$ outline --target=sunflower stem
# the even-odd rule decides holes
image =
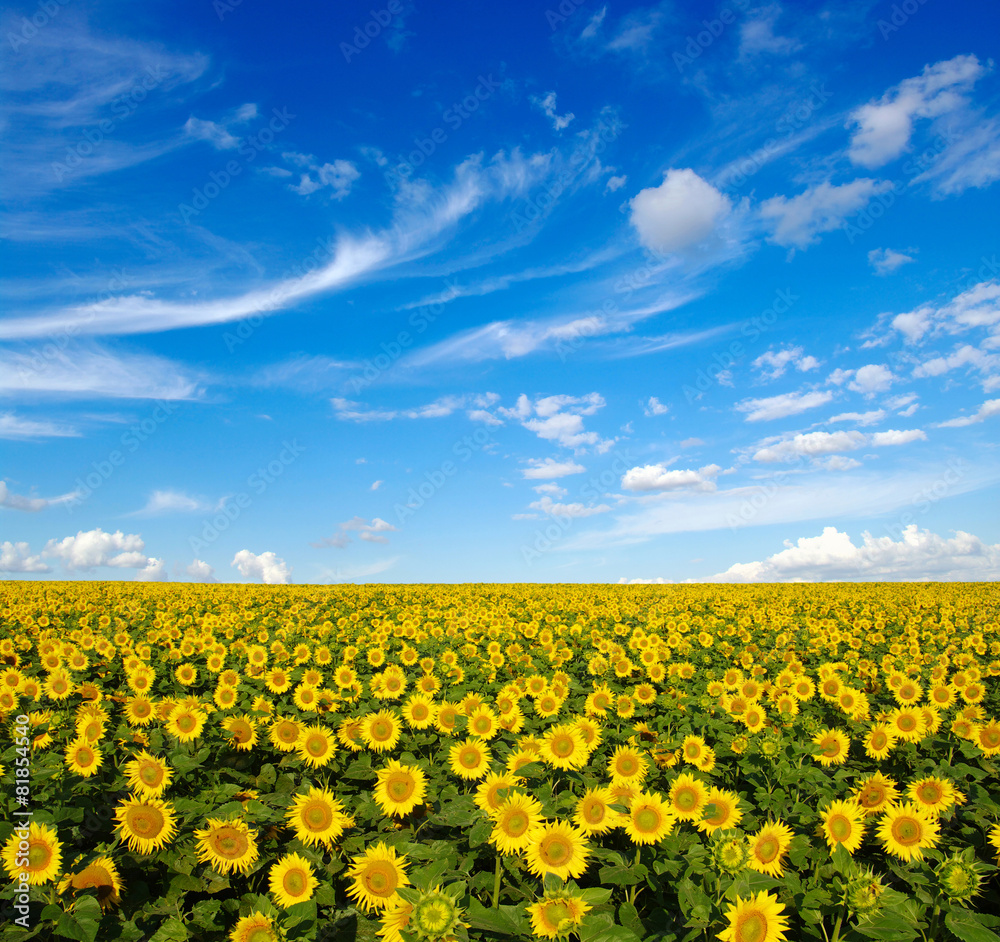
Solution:
[[[840,938],[840,932],[843,920],[844,910],[842,907],[839,912],[836,924],[834,928],[833,936],[831,942],[837,942]]]
[[[497,854],[495,869],[492,905],[495,910],[498,906],[501,886],[502,868],[502,856]]]

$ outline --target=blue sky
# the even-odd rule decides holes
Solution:
[[[118,5],[57,0],[3,10],[3,263],[0,335],[0,572],[7,578],[300,582],[552,582],[1000,578],[1000,323],[998,10],[975,3],[593,3],[490,3],[266,4],[228,0]]]

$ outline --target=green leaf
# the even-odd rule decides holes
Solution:
[[[493,823],[488,819],[481,819],[475,823],[468,833],[468,842],[470,847],[476,847],[482,845],[489,837],[493,828]]]
[[[518,935],[527,933],[527,922],[523,907],[505,906],[488,909],[473,897],[463,919],[473,928],[481,929],[504,935]]]
[[[627,886],[642,883],[646,878],[648,870],[644,865],[640,864],[635,867],[613,866],[602,867],[599,872],[599,876],[601,884],[610,884],[618,886]]]
[[[612,918],[606,914],[588,914],[581,922],[579,928],[580,942],[640,942],[641,937],[626,927],[615,924]]]
[[[646,930],[639,916],[637,909],[633,904],[627,902],[620,905],[618,911],[618,919],[622,926],[632,931],[641,938],[646,938]]]
[[[195,924],[207,928],[214,928],[217,921],[217,915],[221,905],[219,900],[209,899],[211,900],[202,900],[195,904],[192,910],[192,917]]]
[[[170,917],[164,922],[149,940],[149,942],[185,942],[189,937],[188,932],[183,922],[176,917]]]
[[[963,942],[1000,942],[1000,936],[984,926],[977,918],[974,913],[954,911],[946,914],[945,919],[945,924],[949,930]]]
[[[74,904],[71,912],[64,912],[58,922],[55,929],[55,934],[81,942],[95,942],[98,934],[101,915],[100,906],[95,896],[80,896]]]

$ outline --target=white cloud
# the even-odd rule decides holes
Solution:
[[[327,582],[343,582],[354,581],[386,571],[394,566],[400,557],[397,556],[362,565],[340,568],[333,570],[325,569],[320,576],[321,580]]]
[[[845,370],[838,367],[827,378],[827,382],[841,387],[854,373],[854,370]]]
[[[46,420],[28,419],[20,417],[10,412],[0,413],[0,439],[10,439],[14,440],[27,439],[39,439],[55,437],[79,437],[80,433],[71,427]]]
[[[533,509],[538,510],[548,515],[558,517],[582,518],[611,511],[610,505],[602,504],[590,507],[578,502],[567,504],[553,502],[552,497],[544,496],[540,500],[532,502],[529,506]]]
[[[901,156],[909,144],[915,118],[934,119],[966,107],[967,94],[975,83],[986,71],[974,55],[959,55],[952,59],[925,66],[922,75],[907,79],[887,91],[880,99],[862,106],[851,113],[851,124],[855,126],[847,156],[856,164],[870,169],[882,166]]]
[[[886,414],[884,410],[880,409],[862,413],[856,412],[847,412],[836,415],[827,420],[829,424],[840,422],[851,422],[863,426],[867,426],[878,423],[884,419]]]
[[[839,472],[848,471],[862,466],[862,463],[852,458],[837,454],[822,458],[817,458],[813,460],[815,466],[824,470]]]
[[[228,115],[223,121],[218,123],[210,120],[204,120],[191,116],[185,124],[184,129],[189,136],[199,140],[205,140],[218,150],[235,149],[241,140],[230,132],[229,127],[233,125],[243,124],[258,116],[257,104],[249,103],[241,106]]]
[[[370,489],[372,491],[377,491],[384,482],[383,480],[376,480],[371,484]]]
[[[468,400],[467,396],[443,396],[427,404],[410,409],[372,409],[359,402],[336,397],[331,399],[337,418],[345,421],[364,422],[391,421],[399,418],[411,419],[421,419],[446,417],[465,406]]]
[[[757,461],[767,463],[792,461],[801,457],[816,457],[859,449],[868,442],[867,436],[857,431],[847,431],[829,432],[817,431],[808,433],[800,433],[789,439],[768,444],[754,453],[753,459]]]
[[[793,415],[824,405],[833,399],[833,393],[829,391],[811,391],[807,392],[793,392],[765,398],[743,400],[734,407],[738,410],[747,414],[745,422],[768,421]]]
[[[339,532],[333,536],[311,544],[317,548],[330,547],[343,548],[352,541],[346,534],[355,532],[362,541],[386,544],[390,543],[385,533],[398,530],[382,518],[374,517],[370,522],[361,516],[356,516],[339,524]]]
[[[1000,399],[992,399],[985,402],[980,406],[976,413],[970,416],[960,417],[942,422],[938,423],[937,427],[945,428],[950,427],[965,427],[985,421],[986,419],[1000,414]]]
[[[341,159],[322,164],[310,163],[308,171],[301,173],[299,184],[289,184],[289,189],[304,197],[329,186],[332,198],[339,201],[349,195],[354,182],[360,178],[360,172],[352,162]]]
[[[986,545],[977,536],[958,530],[953,538],[947,539],[912,524],[904,528],[898,541],[889,536],[877,537],[865,530],[861,544],[855,545],[848,534],[827,525],[819,536],[799,538],[794,544],[786,540],[787,548],[761,561],[736,564],[710,581],[730,582],[919,581],[971,581],[1000,579],[1000,544]]]
[[[143,508],[132,515],[148,516],[179,512],[183,513],[206,512],[213,509],[213,505],[207,502],[178,491],[168,489],[154,491]]]
[[[602,439],[597,432],[585,430],[583,419],[594,414],[606,405],[602,395],[595,392],[581,397],[558,395],[539,398],[533,402],[528,396],[522,394],[513,408],[500,407],[498,411],[506,417],[518,421],[526,429],[535,433],[540,438],[580,452],[591,446],[601,454],[613,445],[614,440]]]
[[[877,275],[882,276],[892,273],[903,265],[915,261],[912,256],[887,248],[876,248],[868,252],[868,260]]]
[[[764,380],[774,380],[783,375],[790,364],[797,370],[803,373],[816,368],[821,364],[814,356],[803,356],[803,348],[798,347],[783,348],[776,351],[769,350],[757,357],[752,363],[752,367],[761,371]]]
[[[870,364],[862,367],[857,370],[852,381],[848,385],[848,389],[862,394],[869,398],[888,389],[896,378],[887,366],[880,364]]]
[[[801,48],[801,43],[792,38],[778,35],[774,31],[776,22],[782,11],[781,5],[774,3],[753,11],[741,25],[739,55],[744,58],[765,53],[775,55],[788,55]]]
[[[647,417],[651,417],[666,414],[670,411],[668,406],[660,402],[657,397],[650,397],[644,407],[644,413]]]
[[[705,241],[731,212],[731,203],[727,197],[691,169],[669,169],[661,185],[642,190],[630,201],[631,213],[630,219],[642,244],[653,251],[661,253],[678,252]]]
[[[541,494],[556,498],[564,496],[568,493],[567,489],[553,483],[546,483],[537,485],[532,488],[535,492]]]
[[[890,182],[861,178],[839,186],[823,182],[790,199],[783,196],[775,196],[763,202],[760,208],[760,218],[773,225],[771,240],[780,245],[803,249],[817,242],[819,234],[840,228],[847,216],[860,209],[876,195],[892,187]]]
[[[158,582],[168,580],[164,560],[151,557],[147,561],[146,565],[136,573],[136,581]]]
[[[695,437],[691,437],[680,442],[680,447],[685,448],[701,446],[707,444],[702,439]]]
[[[992,376],[1000,374],[1000,356],[986,352],[981,349],[966,344],[958,347],[950,354],[932,358],[917,365],[913,371],[913,377],[918,378],[939,376],[954,369],[968,367],[976,369],[986,377],[988,382]]]
[[[50,567],[44,563],[40,556],[30,554],[30,548],[28,542],[21,542],[13,543],[9,541],[5,541],[0,544],[0,572],[38,573],[51,571]]]
[[[552,121],[554,130],[559,131],[567,127],[576,116],[572,113],[561,116],[556,113],[556,92],[550,91],[542,98],[532,98],[533,104],[540,108],[547,117]]]
[[[237,568],[243,578],[266,584],[288,584],[292,572],[283,559],[277,557],[274,552],[268,551],[258,555],[244,548],[236,553],[231,565]]]
[[[927,440],[927,436],[925,432],[919,429],[903,430],[891,430],[874,433],[871,438],[871,444],[876,447],[883,446],[893,446],[906,444],[918,440],[923,441]]]
[[[59,540],[53,539],[48,541],[41,555],[45,557],[59,559],[67,570],[89,571],[97,567],[128,568],[143,568],[151,561],[144,552],[144,542],[139,534],[126,534],[119,530],[111,534],[97,528],[89,531],[80,531],[74,536],[69,536]]]
[[[627,182],[627,175],[613,175],[606,180],[605,192],[615,192],[623,187]]]
[[[682,489],[692,489],[704,491],[712,491],[716,489],[715,478],[722,469],[717,465],[711,464],[698,469],[668,469],[663,463],[631,468],[622,477],[621,485],[623,489],[638,492],[670,491]]]
[[[73,503],[78,497],[77,492],[73,492],[53,498],[26,497],[12,492],[4,481],[0,480],[0,507],[27,512],[37,512],[49,507],[65,503]]]
[[[551,458],[543,459],[528,459],[528,467],[522,470],[523,478],[531,480],[555,479],[574,474],[586,472],[585,467],[571,460],[559,460]]]
[[[206,562],[198,559],[194,559],[191,564],[186,567],[185,572],[192,582],[203,583],[216,583],[214,568]]]

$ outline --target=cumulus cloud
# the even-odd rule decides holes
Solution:
[[[184,570],[190,581],[198,583],[216,583],[214,568],[206,562],[199,559],[194,559]]]
[[[591,393],[584,396],[555,395],[532,400],[522,393],[513,409],[500,407],[498,411],[506,417],[518,421],[526,429],[533,432],[540,438],[580,452],[592,447],[599,453],[605,452],[614,444],[614,440],[602,439],[597,432],[585,430],[583,418],[594,414],[606,404],[604,398],[597,393]]]
[[[874,196],[891,188],[893,183],[864,178],[840,185],[823,182],[790,199],[783,196],[775,196],[763,202],[760,208],[760,217],[772,227],[771,240],[781,246],[803,249],[819,241],[818,235],[841,227],[845,219],[868,203]]]
[[[820,536],[799,538],[795,543],[785,541],[785,549],[761,561],[735,564],[727,570],[712,577],[710,581],[727,582],[922,581],[972,581],[1000,579],[1000,544],[987,545],[976,536],[960,530],[950,540],[912,523],[903,530],[898,541],[891,536],[877,537],[865,530],[860,544],[854,544],[849,535],[831,526],[824,527]]]
[[[717,465],[711,464],[698,469],[668,469],[663,463],[631,468],[623,475],[621,485],[623,489],[640,492],[661,492],[682,489],[690,489],[702,491],[711,491],[716,489],[715,478],[722,469]]]
[[[398,529],[381,518],[374,517],[370,522],[361,516],[356,516],[339,524],[339,532],[333,536],[311,544],[314,548],[322,548],[328,547],[343,548],[352,542],[347,533],[356,533],[359,539],[366,542],[388,544],[389,540],[384,534]]]
[[[876,424],[884,419],[886,414],[883,409],[861,412],[847,412],[836,415],[827,420],[829,424],[840,422],[852,422],[862,426],[866,426]]]
[[[942,422],[938,423],[938,427],[944,428],[951,427],[964,427],[982,422],[989,418],[1000,414],[1000,399],[992,399],[985,402],[980,406],[976,413],[970,416],[960,417]]]
[[[136,573],[136,581],[167,581],[168,577],[166,572],[164,560],[151,557],[147,560],[146,565]]]
[[[690,169],[669,169],[661,185],[642,190],[630,201],[631,213],[630,219],[642,244],[653,251],[661,253],[674,253],[703,242],[710,237],[720,223],[730,214],[732,208],[729,198]]]
[[[668,406],[660,402],[657,397],[650,397],[644,407],[644,413],[647,417],[651,417],[666,414],[669,410]]]
[[[876,248],[868,252],[868,260],[877,275],[882,276],[887,275],[895,271],[903,265],[915,261],[912,256],[887,248]]]
[[[753,456],[754,460],[765,463],[784,462],[792,461],[802,457],[818,457],[857,449],[868,443],[868,437],[859,431],[847,431],[829,432],[818,431],[807,433],[800,433],[789,439],[770,443],[756,451]]]
[[[139,534],[126,534],[119,530],[113,533],[106,533],[100,527],[89,531],[80,531],[74,536],[49,540],[42,552],[43,557],[59,559],[67,570],[89,571],[97,567],[128,568],[143,568],[150,561],[144,552],[144,542]]]
[[[325,188],[329,188],[331,197],[339,201],[348,196],[355,181],[360,178],[360,172],[352,162],[340,159],[320,165],[312,156],[297,154],[281,155],[304,169],[297,184],[289,184],[289,189],[304,197]]]
[[[247,549],[243,549],[236,553],[231,565],[237,568],[243,578],[266,584],[288,584],[291,576],[291,570],[283,559],[277,557],[274,552],[268,551],[258,555]]]
[[[735,407],[738,411],[746,413],[746,422],[767,421],[794,415],[824,405],[833,399],[833,393],[829,391],[808,391],[806,392],[793,392],[765,398],[750,398],[737,403]]]
[[[896,378],[888,367],[882,364],[869,364],[860,368],[855,372],[853,380],[848,384],[848,389],[862,394],[870,398],[876,394],[887,391]]]
[[[900,430],[892,430],[874,433],[871,438],[871,444],[876,447],[883,446],[893,446],[907,444],[914,441],[923,441],[927,440],[927,435],[922,429]]]
[[[817,368],[821,363],[811,355],[803,356],[803,347],[782,348],[776,351],[769,350],[757,357],[752,363],[752,367],[760,371],[764,380],[775,380],[784,374],[789,365],[793,366],[797,371],[804,372]]]
[[[554,479],[585,472],[586,468],[572,460],[559,460],[551,458],[527,460],[528,467],[521,470],[523,477],[528,480],[535,480]]]
[[[907,79],[890,89],[878,100],[864,105],[852,112],[850,124],[854,126],[848,154],[853,163],[871,169],[880,167],[900,157],[909,145],[915,119],[935,119],[966,106],[968,93],[976,82],[986,71],[975,55],[961,55],[925,67],[921,75]]]
[[[566,489],[554,483],[550,482],[534,486],[532,489],[537,493],[556,498],[564,496],[568,493]]]
[[[29,543],[25,542],[16,542],[5,541],[0,544],[0,572],[13,573],[33,573],[50,572],[51,568],[37,555],[31,555]]]

